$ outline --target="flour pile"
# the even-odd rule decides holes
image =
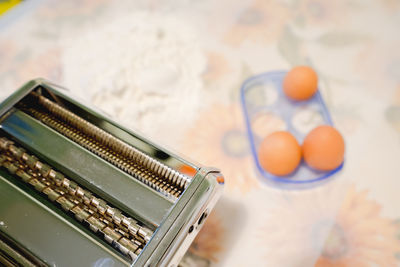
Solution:
[[[88,100],[128,127],[135,129],[139,129],[142,133],[160,136],[159,131],[171,129],[171,124],[184,125],[192,121],[201,102],[201,91],[203,87],[201,76],[206,67],[206,59],[199,45],[199,41],[195,31],[183,22],[169,16],[144,13],[133,13],[130,17],[121,18],[95,30],[88,31],[76,40],[70,40],[66,42],[63,58],[64,79],[63,84],[72,90],[74,94]]]

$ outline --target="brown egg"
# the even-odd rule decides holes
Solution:
[[[305,100],[310,98],[316,93],[317,89],[318,81],[318,77],[315,71],[311,67],[305,66],[297,66],[290,70],[286,75],[283,82],[283,90],[286,95],[290,98],[294,100]]]
[[[259,148],[258,154],[258,158],[260,163],[264,170],[270,173],[278,176],[282,176],[287,175],[291,173],[296,169],[299,164],[301,160],[301,148],[296,139],[292,134],[286,131],[277,131],[267,136],[262,142]]]
[[[303,143],[302,148],[303,156],[306,163],[311,167],[318,170],[327,171],[332,170],[336,168],[342,163],[344,159],[344,155],[345,147],[344,140],[341,134],[334,128],[331,126],[326,125],[317,127],[310,132],[306,137]]]

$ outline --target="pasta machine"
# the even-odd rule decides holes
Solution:
[[[17,266],[177,266],[222,192],[224,178],[217,169],[198,166],[174,154],[116,123],[101,112],[90,108],[69,95],[69,91],[41,78],[29,82],[0,104],[0,265]]]

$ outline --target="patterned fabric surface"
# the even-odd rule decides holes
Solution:
[[[76,95],[102,109],[116,119],[159,143],[197,162],[221,168],[227,179],[224,195],[182,262],[182,266],[357,266],[400,266],[400,163],[400,2],[396,0],[381,0],[369,1],[275,0],[132,1],[86,0],[58,1],[45,1],[0,31],[0,99],[4,98],[29,79],[43,77],[66,86]],[[303,190],[283,190],[265,183],[257,174],[250,152],[240,102],[240,86],[246,78],[263,72],[288,69],[299,64],[311,65],[318,73],[320,90],[337,127],[345,137],[346,151],[345,168],[329,183]],[[279,128],[280,121],[270,117],[265,119]]]

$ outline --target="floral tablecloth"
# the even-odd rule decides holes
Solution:
[[[400,51],[400,4],[398,0],[345,1],[293,0],[271,1],[267,0],[139,1],[78,0],[62,1],[41,1],[38,6],[0,29],[0,99],[4,98],[30,78],[43,77],[69,87],[73,93],[107,112],[116,119],[161,144],[198,162],[221,168],[227,179],[224,195],[182,262],[185,266],[400,266]],[[250,76],[272,70],[286,69],[299,64],[311,65],[319,73],[320,89],[336,126],[346,139],[346,157],[344,169],[328,183],[304,190],[283,190],[265,183],[257,174],[250,152],[240,102],[239,90],[243,81]]]

